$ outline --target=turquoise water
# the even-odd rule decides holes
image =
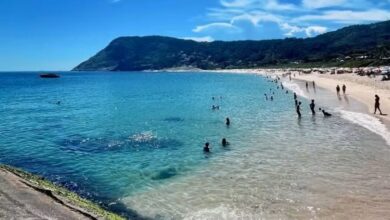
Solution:
[[[132,218],[180,219],[199,219],[282,218],[341,218],[353,215],[376,217],[388,214],[387,208],[390,204],[389,174],[390,168],[390,153],[386,139],[387,131],[375,124],[369,126],[370,118],[362,123],[353,119],[363,118],[345,108],[339,109],[337,102],[325,101],[331,98],[323,91],[324,102],[316,101],[334,113],[333,117],[311,116],[308,107],[309,101],[301,96],[303,119],[297,119],[291,90],[288,95],[263,77],[252,75],[197,73],[103,73],[63,72],[60,79],[40,79],[37,73],[19,73],[0,73],[0,162],[18,167],[43,176],[115,211]],[[206,141],[211,142],[212,154],[204,154],[201,149]],[[273,102],[264,100],[264,93],[270,93],[270,89],[275,93]],[[223,136],[232,144],[226,148],[219,146]],[[231,127],[225,127],[224,121],[227,116],[231,119]],[[211,105],[219,105],[221,110],[211,111]]]

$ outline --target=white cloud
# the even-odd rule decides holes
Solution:
[[[302,36],[312,37],[327,32],[330,26],[336,28],[351,24],[374,22],[382,21],[390,19],[390,0],[299,0],[294,3],[286,3],[286,0],[219,0],[221,7],[209,9],[207,14],[208,24],[198,26],[192,30],[197,33],[202,32],[206,32],[211,36],[221,36],[227,39],[225,33],[239,38],[252,39],[267,38],[267,35],[272,36],[304,37]]]
[[[296,18],[295,21],[315,21],[324,20],[340,23],[354,24],[355,23],[380,21],[389,20],[390,18],[390,12],[385,10],[375,9],[371,9],[373,10],[363,11],[341,10],[326,11],[321,14],[317,15],[306,15]]]
[[[291,25],[287,23],[281,23],[280,26],[280,28],[286,32],[285,35],[286,36],[291,37],[299,33],[303,33],[308,37],[312,37],[316,35],[325,33],[328,29],[326,27],[320,26],[315,26],[301,27],[293,25]]]
[[[298,10],[298,6],[297,8],[294,4],[284,4],[280,3],[276,0],[268,0],[265,5],[265,9],[270,10],[278,10],[282,11],[289,10]]]
[[[230,1],[222,0],[220,2],[222,6],[227,7],[245,7],[250,5],[256,0],[234,0]]]
[[[330,7],[335,6],[339,6],[347,2],[345,1],[347,0],[303,0],[302,3],[304,7],[313,9],[322,8]]]
[[[221,30],[226,30],[232,32],[232,31],[235,32],[239,31],[239,28],[235,26],[230,23],[220,22],[215,22],[217,23],[212,23],[204,25],[197,26],[194,30],[193,28],[193,32],[197,33],[210,31]]]
[[[215,40],[210,36],[206,36],[204,37],[186,37],[182,39],[197,41],[198,42],[211,42]]]
[[[240,21],[248,21],[254,25],[255,26],[259,26],[257,25],[261,22],[274,22],[276,23],[281,22],[282,19],[272,14],[261,12],[253,12],[249,13],[246,13],[238,16],[234,16],[230,21],[230,23],[234,24]]]
[[[310,26],[306,28],[305,27],[305,32],[308,37],[310,37],[320,34],[326,33],[329,30],[325,27],[321,26]]]

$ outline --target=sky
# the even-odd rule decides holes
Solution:
[[[121,36],[136,36],[157,35],[168,36],[199,41],[232,40],[255,40],[294,37],[303,38],[312,37],[350,25],[373,23],[390,19],[390,0],[0,0],[0,71],[12,71],[69,70],[95,54],[110,43],[114,39]]]

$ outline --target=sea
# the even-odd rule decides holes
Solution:
[[[58,72],[62,77],[55,79],[44,79],[39,77],[40,72],[1,72],[0,77],[0,163],[11,165],[41,176],[130,219],[387,219],[390,215],[390,138],[388,126],[381,120],[364,112],[366,107],[346,95],[337,97],[333,92],[310,86],[306,91],[302,81],[283,79],[284,88],[264,75],[194,72],[179,73],[169,72]],[[302,118],[297,116],[292,92],[297,92],[301,104]],[[310,99],[315,99],[317,113],[313,116],[309,110]],[[325,117],[318,110],[319,106],[331,113],[333,117]],[[206,142],[210,143],[211,153],[203,153],[203,147]],[[230,143],[225,148],[221,144],[222,137]],[[227,116],[231,123],[229,127],[224,124]],[[212,110],[213,105],[220,108]]]

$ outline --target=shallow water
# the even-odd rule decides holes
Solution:
[[[134,218],[179,219],[341,219],[384,219],[389,216],[390,196],[390,153],[386,138],[389,134],[387,128],[379,121],[351,110],[363,107],[352,100],[345,104],[319,88],[315,97],[318,106],[324,106],[335,115],[326,119],[319,114],[312,118],[308,108],[309,100],[302,98],[303,119],[297,120],[291,91],[287,94],[263,77],[251,75],[192,73],[78,73],[62,73],[61,79],[40,79],[36,73],[0,73],[0,162],[16,166],[41,175],[102,204],[110,209]],[[212,153],[207,155],[201,151],[205,141],[211,142]],[[270,88],[275,93],[273,102],[264,100],[264,93],[270,93]],[[221,137],[226,137],[231,144],[227,149],[220,146]],[[230,117],[232,124],[228,129],[224,124],[225,117]],[[301,95],[311,99],[310,91],[303,91]],[[219,105],[221,110],[211,111],[211,105]],[[296,82],[288,87],[297,90]]]

